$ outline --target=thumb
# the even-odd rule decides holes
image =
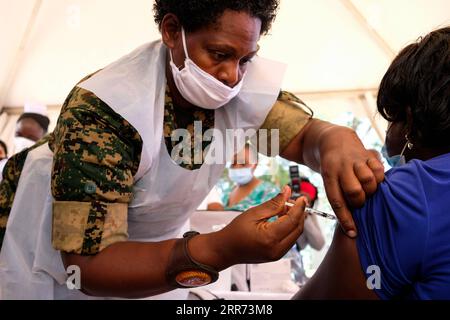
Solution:
[[[279,194],[270,200],[264,203],[259,206],[255,207],[257,214],[258,219],[266,219],[279,214],[284,214],[286,210],[285,202],[288,201],[291,196],[291,189],[289,186],[285,186]]]

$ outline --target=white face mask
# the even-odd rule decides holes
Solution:
[[[245,185],[249,183],[253,178],[253,175],[252,168],[244,168],[234,169],[230,168],[229,171],[229,178],[234,182],[239,185]]]
[[[14,152],[17,153],[18,153],[29,147],[33,146],[36,142],[32,140],[22,137],[14,137]]]
[[[206,109],[218,109],[227,103],[239,93],[242,87],[244,77],[243,76],[239,83],[232,88],[224,84],[208,73],[203,70],[190,59],[188,54],[184,29],[182,29],[182,35],[183,47],[185,54],[184,68],[181,70],[174,64],[172,54],[170,51],[170,64],[175,84],[183,98],[194,105]]]

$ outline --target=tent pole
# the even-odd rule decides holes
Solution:
[[[28,44],[31,33],[33,28],[40,9],[42,4],[42,0],[35,0],[32,12],[19,46],[16,53],[4,83],[3,89],[0,93],[0,112],[3,108],[8,94],[12,86],[15,81],[18,69],[24,58],[25,54],[25,50]]]
[[[345,89],[329,90],[307,91],[299,91],[291,92],[301,97],[299,98],[305,99],[312,98],[310,99],[321,98],[328,98],[347,97],[351,97],[363,95],[367,92],[372,92],[370,93],[376,94],[378,90],[377,88],[358,88],[354,89]]]
[[[388,56],[391,61],[396,55],[396,52],[387,42],[374,27],[375,26],[371,25],[364,15],[361,12],[353,3],[351,0],[340,0],[343,4],[350,12],[358,22],[368,33],[371,37],[377,44]]]
[[[371,92],[366,92],[365,94],[360,96],[361,101],[362,99],[362,104],[369,120],[371,123],[371,125],[377,134],[381,142],[385,142],[385,133],[381,128],[382,124],[386,122],[383,118],[383,120],[379,118],[377,119],[377,109],[375,98]]]

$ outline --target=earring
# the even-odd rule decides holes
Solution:
[[[412,150],[414,146],[414,144],[409,140],[408,135],[407,133],[405,136],[405,138],[407,142],[407,144],[406,145],[409,150]]]

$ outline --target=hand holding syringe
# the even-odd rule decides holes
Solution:
[[[314,214],[328,219],[335,220],[336,220],[336,216],[335,216],[331,214],[327,213],[314,209],[307,207],[305,207],[305,212],[309,214]],[[285,202],[285,205],[291,207],[295,206],[294,205],[293,203]]]

